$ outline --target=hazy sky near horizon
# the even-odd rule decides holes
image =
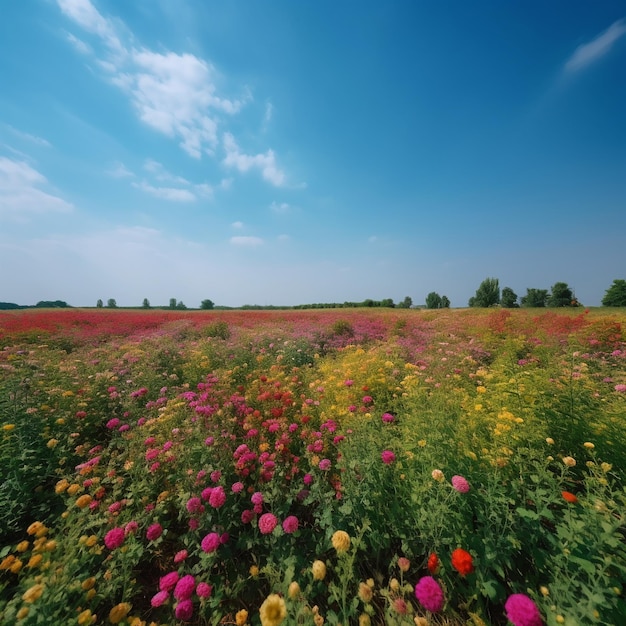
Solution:
[[[495,277],[522,297],[528,287],[548,289],[557,281],[567,282],[584,305],[597,305],[615,278],[626,278],[626,6],[623,1],[529,0],[525,2],[393,0],[226,2],[195,0],[28,0],[2,3],[0,10],[0,300],[25,304],[58,299],[78,307],[115,297],[118,305],[167,304],[173,297],[194,308],[206,297],[221,305],[314,303],[409,297],[418,305],[431,290],[448,296],[453,306],[465,306],[484,277]]]

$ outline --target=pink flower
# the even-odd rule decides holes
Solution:
[[[128,535],[133,533],[137,531],[139,526],[137,522],[133,520],[130,520],[126,525],[124,531],[125,531],[125,535]]]
[[[616,384],[614,388],[616,392],[625,393],[626,391],[626,384]]]
[[[244,490],[244,486],[242,482],[234,482],[230,490],[234,493],[239,493]]]
[[[371,396],[367,395],[362,398],[362,401],[364,405],[370,404],[373,402],[373,398]]]
[[[507,617],[514,626],[542,626],[542,620],[538,609],[534,602],[527,596],[523,594],[512,594],[507,600],[505,604],[505,609]]]
[[[187,558],[188,554],[187,550],[183,549],[183,550],[178,551],[174,557],[174,563],[177,564],[181,563],[183,561]]]
[[[470,486],[468,482],[463,476],[456,475],[451,478],[451,482],[453,487],[457,492],[462,493],[466,493],[470,491]]]
[[[169,595],[168,591],[162,590],[156,594],[152,597],[151,602],[151,607],[159,607],[165,603],[169,599]]]
[[[193,615],[193,602],[189,599],[184,599],[176,605],[175,612],[175,617],[180,620],[185,621],[190,620]]]
[[[206,446],[212,446],[214,443],[214,437],[207,437],[204,442]]]
[[[271,513],[265,513],[259,518],[258,525],[259,529],[262,534],[270,534],[274,529],[277,525],[278,521],[275,515]]]
[[[254,511],[250,510],[251,509],[247,509],[241,512],[241,521],[243,524],[247,524],[251,522],[254,517]]]
[[[263,494],[260,492],[256,492],[252,494],[251,498],[251,502],[256,505],[264,504],[263,503]]]
[[[420,579],[415,587],[415,596],[422,606],[428,611],[434,613],[438,612],[443,608],[444,602],[444,597],[442,589],[438,582],[432,576],[425,576]]]
[[[207,553],[211,553],[217,550],[220,545],[220,537],[217,533],[213,532],[206,535],[203,539],[201,543],[202,550]]]
[[[191,575],[186,575],[179,579],[175,587],[173,595],[178,600],[185,600],[191,597],[195,589],[195,578]]]
[[[303,480],[304,484],[308,486],[312,484],[313,480],[313,476],[310,474],[308,473],[304,475]]]
[[[396,457],[395,456],[394,452],[390,450],[384,450],[381,454],[381,458],[383,462],[384,463],[388,465],[394,462]]]
[[[154,541],[158,539],[161,535],[163,531],[162,526],[158,522],[149,526],[146,533],[146,536],[149,541]]]
[[[116,527],[107,532],[104,539],[105,544],[108,549],[113,550],[119,547],[123,544],[125,536],[125,532],[123,528]]]
[[[210,474],[210,478],[212,482],[217,483],[221,478],[221,471],[217,470],[215,470]]]
[[[318,468],[324,471],[328,471],[331,467],[331,461],[328,459],[322,459],[319,463]]]
[[[201,598],[205,598],[205,599],[210,597],[212,592],[212,586],[204,582],[199,582],[196,588],[196,592],[197,596]]]
[[[392,423],[395,419],[393,415],[389,413],[384,413],[381,418],[383,423]]]
[[[290,534],[298,530],[299,524],[299,519],[295,516],[291,515],[291,516],[286,517],[282,524],[283,531],[288,534]]]
[[[118,418],[112,418],[107,422],[106,427],[109,429],[113,429],[117,427],[120,423],[120,419]]]
[[[173,571],[160,578],[159,583],[159,590],[168,592],[171,591],[176,585],[179,580],[179,575],[177,571]]]
[[[200,498],[196,497],[192,497],[187,501],[186,506],[187,511],[192,514],[197,513],[202,513],[205,509],[201,502]]]
[[[226,500],[226,495],[224,490],[222,486],[214,487],[209,498],[209,504],[214,508],[219,508],[225,504]]]

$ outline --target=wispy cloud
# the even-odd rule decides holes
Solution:
[[[255,247],[263,244],[263,240],[261,238],[253,236],[235,236],[230,238],[230,243],[237,246],[251,247]]]
[[[52,212],[68,212],[73,209],[72,205],[60,197],[41,189],[47,184],[47,179],[41,174],[24,161],[13,160],[6,157],[0,157],[0,218],[6,217],[21,221],[25,220],[28,215]]]
[[[136,175],[130,170],[121,162],[117,162],[108,170],[107,170],[106,174],[114,178],[131,178]]]
[[[236,221],[231,224],[231,226],[232,228],[237,229],[242,229],[244,225],[243,222],[239,221]]]
[[[156,180],[173,182],[178,184],[189,185],[189,181],[182,177],[172,174],[160,163],[151,159],[147,159],[144,164],[144,169],[152,174]]]
[[[290,206],[288,203],[284,202],[279,203],[275,201],[270,204],[270,209],[274,212],[280,214],[285,214],[290,212]]]
[[[590,41],[579,46],[565,64],[564,68],[566,72],[571,73],[578,71],[593,63],[607,54],[616,41],[626,34],[626,19],[622,19],[613,23],[610,27]]]
[[[223,162],[226,166],[234,167],[241,172],[246,172],[251,169],[257,169],[261,171],[263,178],[275,186],[284,186],[286,179],[285,173],[277,166],[274,152],[270,149],[265,154],[249,155],[241,152],[232,134],[227,132],[224,136],[223,142],[226,156]]]
[[[11,134],[20,139],[39,146],[47,147],[51,147],[50,142],[43,138],[20,130],[8,124],[3,125]]]
[[[197,197],[191,190],[171,187],[156,187],[151,185],[144,181],[136,183],[133,183],[133,186],[155,197],[166,200],[176,202],[192,202],[196,201]]]
[[[74,35],[70,33],[67,33],[66,36],[67,39],[80,54],[87,55],[91,54],[93,51],[89,45],[82,40],[78,38]]]

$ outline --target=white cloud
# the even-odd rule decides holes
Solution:
[[[8,130],[15,136],[21,139],[40,146],[47,147],[51,147],[50,142],[43,138],[20,130],[8,124],[2,125]]]
[[[246,172],[251,169],[258,169],[261,171],[263,178],[275,186],[284,186],[286,177],[284,172],[277,167],[274,152],[270,149],[265,154],[249,155],[240,152],[239,148],[232,134],[225,132],[223,140],[226,156],[223,162],[226,166],[234,167],[241,172]]]
[[[6,157],[0,157],[0,217],[5,216],[22,221],[29,214],[41,214],[51,212],[68,212],[73,209],[72,205],[61,198],[41,189],[47,182],[45,177],[25,162],[13,160]]]
[[[155,187],[143,181],[139,183],[133,183],[133,186],[155,197],[175,202],[193,202],[197,199],[196,195],[187,189],[168,187]]]
[[[290,212],[290,205],[284,202],[280,203],[273,201],[270,205],[270,209],[274,212],[280,214],[285,214]]]
[[[224,190],[227,190],[231,188],[233,183],[233,178],[225,178],[220,181],[219,187]]]
[[[626,20],[622,19],[615,22],[606,30],[589,42],[579,46],[565,64],[565,71],[570,72],[574,72],[580,70],[606,55],[617,40],[626,34]]]
[[[230,243],[237,246],[254,247],[264,244],[261,238],[253,236],[235,236],[230,238]]]
[[[231,226],[232,227],[236,229],[242,229],[244,225],[243,222],[239,221],[236,221],[232,223]]]
[[[166,181],[186,185],[190,184],[189,181],[182,177],[172,174],[166,170],[162,164],[151,159],[147,159],[144,164],[144,169],[152,174],[157,181]]]
[[[136,175],[127,168],[124,164],[120,162],[116,162],[111,169],[106,172],[110,177],[116,178],[128,178],[133,177]]]
[[[88,55],[92,53],[91,47],[83,41],[72,34],[67,32],[66,36],[68,41],[73,45],[77,52],[84,55]]]

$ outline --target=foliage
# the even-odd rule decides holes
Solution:
[[[505,625],[505,602],[515,593],[529,597],[546,625],[622,624],[626,569],[626,438],[623,427],[626,396],[624,314],[525,310],[455,311],[445,315],[380,309],[342,312],[33,311],[0,313],[3,346],[0,364],[0,622],[22,626],[89,623],[151,624],[246,624],[258,626],[272,603],[285,624],[479,624]],[[445,600],[441,616],[429,614],[414,593],[415,585],[428,574],[441,587]]]
[[[146,298],[145,297],[142,304],[142,308],[146,309],[150,309],[151,307],[149,300]]]
[[[431,292],[427,294],[425,301],[426,307],[429,309],[436,309],[441,308],[441,296],[436,292]]]
[[[96,305],[97,308],[101,308],[103,307],[103,303],[102,299],[98,299]]]
[[[602,300],[602,305],[610,307],[626,307],[626,280],[622,279],[615,279],[612,284],[607,290]]]
[[[212,310],[215,306],[213,301],[209,299],[205,299],[204,301],[203,299],[200,305],[200,309],[205,310]]]
[[[489,307],[494,306],[500,303],[500,292],[498,279],[494,278],[486,278],[479,286],[474,296],[470,298],[469,305],[471,307]]]
[[[502,289],[501,300],[501,306],[505,308],[516,308],[519,306],[517,302],[518,298],[517,294],[509,287],[505,287]]]
[[[111,298],[107,300],[107,307],[110,308],[117,308],[117,304],[115,299]]]
[[[410,296],[406,296],[403,300],[403,301],[397,304],[398,308],[402,308],[409,309],[411,308],[413,304],[413,300]]]
[[[566,283],[562,282],[557,282],[552,286],[550,296],[548,297],[547,304],[550,307],[559,307],[572,306],[575,300],[572,291]]]
[[[532,288],[527,288],[527,294],[521,298],[521,307],[539,308],[543,308],[546,306],[548,299],[548,292],[547,290]]]

